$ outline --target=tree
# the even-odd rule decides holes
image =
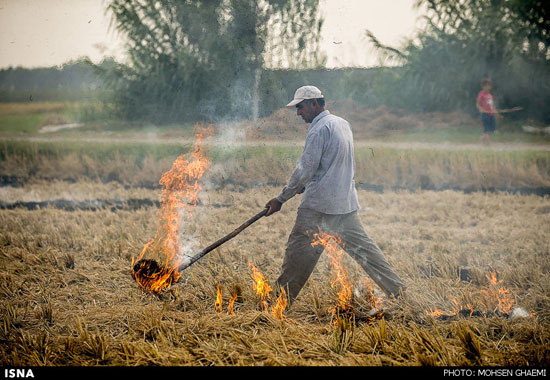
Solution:
[[[317,8],[318,0],[144,0],[112,0],[108,7],[115,28],[127,37],[128,63],[118,65],[103,75],[114,90],[113,100],[125,118],[159,121],[214,119],[257,116],[259,107],[259,86],[261,74],[267,59],[272,60],[271,50],[304,45],[302,50],[287,55],[288,65],[305,66],[315,61],[321,21]],[[303,53],[314,58],[309,61],[303,60]]]
[[[367,31],[369,38],[386,56],[399,64],[394,78],[389,80],[390,86],[395,86],[403,96],[397,96],[397,104],[406,108],[422,111],[446,111],[461,109],[475,112],[475,94],[479,91],[481,78],[488,77],[493,78],[500,108],[518,105],[526,107],[526,116],[550,122],[550,113],[543,104],[550,99],[550,60],[549,39],[550,21],[547,2],[535,0],[417,0],[417,6],[425,10],[425,27],[401,49],[381,45],[374,35]],[[391,96],[395,96],[396,91],[390,91]]]

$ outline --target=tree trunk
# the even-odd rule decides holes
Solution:
[[[259,105],[260,99],[259,88],[261,77],[261,69],[258,64],[254,71],[254,81],[252,93],[252,118],[254,121],[258,119],[259,115]]]

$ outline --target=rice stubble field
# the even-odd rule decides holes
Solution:
[[[331,284],[331,265],[325,253],[296,302],[278,318],[264,309],[253,288],[251,263],[260,270],[271,285],[278,276],[286,244],[299,202],[298,197],[288,202],[279,213],[259,221],[184,271],[179,283],[160,296],[144,293],[131,277],[131,261],[155,233],[159,222],[157,205],[132,208],[63,211],[52,207],[30,210],[23,207],[2,210],[0,241],[2,317],[0,335],[2,364],[8,366],[125,365],[422,365],[443,366],[476,365],[546,366],[550,363],[549,348],[550,261],[547,228],[550,223],[550,199],[546,196],[488,192],[402,190],[377,192],[359,189],[361,222],[409,288],[405,301],[380,300],[390,311],[381,318],[363,318],[370,280],[350,257],[342,258],[354,290],[355,321],[342,329],[328,310],[336,299]],[[185,241],[198,251],[227,233],[263,208],[266,201],[279,192],[280,186],[227,184],[222,187],[206,182],[191,218],[183,222]],[[158,199],[159,189],[129,187],[116,182],[81,181],[36,181],[20,187],[2,187],[3,200],[22,199],[23,194],[34,200],[54,199],[69,194],[76,199],[94,199],[112,197],[123,200],[134,197]],[[498,312],[499,304],[490,293],[502,288],[515,307],[523,308],[528,314],[515,319]],[[240,293],[230,313],[229,300],[235,289]],[[217,307],[217,289],[222,291]],[[477,311],[469,316],[464,310]]]
[[[356,141],[357,187],[362,208],[358,214],[365,228],[409,288],[405,300],[385,299],[358,265],[344,253],[341,260],[350,288],[349,320],[331,313],[338,301],[332,258],[325,252],[295,303],[276,312],[275,291],[269,303],[257,294],[257,270],[272,290],[280,271],[286,243],[295,218],[300,196],[289,201],[278,214],[258,221],[181,273],[179,282],[158,296],[140,289],[132,276],[132,263],[159,228],[160,179],[179,154],[192,151],[192,141],[155,140],[88,141],[79,134],[73,143],[61,134],[59,140],[6,139],[1,143],[0,198],[0,357],[3,366],[425,366],[548,366],[550,362],[550,270],[548,228],[550,221],[550,155],[544,145],[487,147],[432,144],[395,144],[364,140]],[[229,145],[222,143],[205,143],[212,164],[201,181],[200,197],[182,223],[179,239],[189,253],[197,252],[228,233],[264,208],[265,203],[280,191],[300,154],[301,144],[261,141]]]

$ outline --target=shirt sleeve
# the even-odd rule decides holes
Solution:
[[[304,150],[297,163],[296,167],[287,184],[276,198],[282,203],[286,202],[298,193],[302,192],[307,183],[312,179],[319,166],[324,145],[324,140],[320,133],[314,133],[306,138]]]

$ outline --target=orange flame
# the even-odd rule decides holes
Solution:
[[[288,302],[288,298],[286,292],[282,286],[280,289],[281,291],[277,299],[275,304],[272,308],[271,312],[273,316],[280,320],[284,320],[284,316],[283,313],[286,308]]]
[[[430,316],[431,317],[437,318],[446,314],[440,309],[436,308],[429,311],[425,311],[426,315]]]
[[[227,309],[229,314],[234,315],[235,315],[234,308],[234,304],[238,297],[238,290],[236,289],[234,289],[233,294],[230,298],[229,300],[228,307]]]
[[[376,296],[373,288],[371,284],[367,279],[363,278],[364,279],[361,279],[363,284],[367,290],[368,294],[368,304],[373,308],[379,308],[383,306],[384,304],[384,299],[381,297]]]
[[[480,290],[476,295],[481,298],[480,305],[483,311],[491,313],[497,311],[504,315],[510,315],[514,304],[514,300],[511,297],[509,289],[502,286],[502,280],[497,279],[498,272],[493,271],[486,276],[489,282],[489,288]],[[426,315],[437,318],[443,316],[452,317],[460,314],[465,315],[469,310],[469,316],[473,316],[476,311],[474,306],[470,303],[463,305],[454,297],[451,300],[455,306],[452,306],[450,311],[443,311],[437,308],[429,311],[425,311]]]
[[[352,305],[352,287],[348,279],[348,274],[346,269],[342,262],[343,251],[341,247],[343,243],[341,238],[336,235],[331,235],[326,233],[319,229],[319,233],[313,233],[314,239],[311,246],[321,245],[327,250],[327,254],[331,261],[333,278],[331,284],[332,289],[336,291],[337,295],[336,305],[330,307],[329,310],[337,320],[343,315],[350,319],[353,318]]]
[[[250,262],[249,264],[252,270],[253,288],[260,297],[262,311],[269,312],[269,302],[271,299],[271,294],[272,288],[268,284],[263,274]],[[277,298],[274,305],[271,308],[271,314],[279,320],[284,320],[285,318],[283,314],[287,306],[288,302],[287,294],[283,287],[280,287],[281,291]]]
[[[181,275],[178,270],[181,260],[178,256],[179,248],[179,232],[185,210],[189,218],[192,211],[198,202],[198,195],[201,190],[200,179],[210,167],[210,161],[205,157],[201,145],[205,133],[211,134],[212,128],[202,128],[202,132],[197,132],[193,151],[186,155],[182,154],[175,161],[170,170],[164,173],[159,182],[164,187],[160,198],[161,208],[159,212],[160,220],[160,226],[153,239],[145,245],[137,260],[132,258],[133,275],[142,289],[158,294],[170,288],[173,283],[177,282]],[[151,268],[152,262],[141,263],[137,271],[134,267],[134,261],[140,262],[146,255],[159,259],[160,268]]]
[[[217,312],[221,312],[222,310],[222,299],[223,301],[222,294],[222,289],[220,284],[217,284],[217,292],[215,305],[215,309]]]
[[[249,264],[253,271],[252,276],[253,282],[253,288],[260,297],[263,312],[264,311],[268,311],[268,298],[270,301],[271,297],[270,298],[271,287],[267,283],[262,273],[250,262]]]
[[[489,281],[489,289],[485,292],[487,296],[488,295],[490,299],[496,300],[497,304],[496,309],[503,314],[508,315],[511,313],[513,307],[514,301],[511,297],[509,289],[502,286],[502,280],[498,280],[497,277],[498,273],[496,271],[492,271],[491,273],[486,276]]]

